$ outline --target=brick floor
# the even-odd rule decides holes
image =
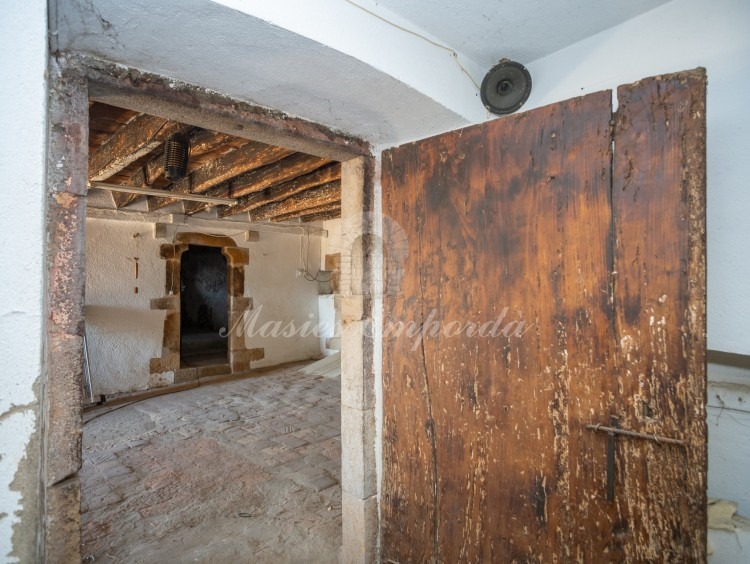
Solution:
[[[182,562],[280,563],[285,562],[337,562],[341,542],[340,441],[340,379],[301,374],[301,365],[279,369],[254,378],[214,384],[133,403],[89,420],[84,427],[82,482],[82,528],[84,561],[149,563]]]

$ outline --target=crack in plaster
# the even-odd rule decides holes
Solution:
[[[21,413],[28,411],[33,410],[36,404],[34,403],[29,403],[25,404],[19,405],[12,404],[10,408],[0,414],[0,422],[1,422],[12,416],[16,414]]]

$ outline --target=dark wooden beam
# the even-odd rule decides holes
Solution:
[[[305,154],[297,153],[265,167],[245,173],[232,180],[231,187],[234,197],[239,197],[261,191],[271,186],[294,179],[311,172],[330,162],[330,159]]]
[[[249,194],[241,198],[236,206],[219,209],[219,217],[226,217],[240,213],[246,212],[266,204],[282,200],[308,189],[341,179],[341,163],[332,163],[313,172],[280,184],[272,186],[262,191]]]
[[[98,149],[89,156],[89,181],[104,181],[119,172],[138,159],[151,152],[164,142],[170,135],[180,130],[181,124],[173,121],[144,114],[140,114],[115,131],[110,137],[106,139]]]
[[[336,181],[312,189],[301,192],[284,200],[264,205],[248,212],[250,221],[264,221],[275,217],[332,203],[341,200],[341,185],[340,181]]]
[[[251,141],[246,144],[206,164],[193,172],[184,179],[172,184],[168,189],[176,192],[201,194],[229,179],[248,171],[273,163],[289,155],[292,151],[285,148],[263,144],[258,142]],[[175,201],[169,198],[148,198],[149,211],[155,211]]]
[[[308,223],[314,221],[323,221],[333,219],[337,219],[341,217],[341,210],[340,206],[325,212],[320,212],[315,214],[307,215],[301,217],[301,221],[304,223]]]
[[[305,154],[297,153],[266,166],[242,174],[230,180],[227,184],[215,187],[208,193],[214,196],[235,198],[254,193],[259,193],[269,187],[307,174],[330,162],[328,159]],[[204,209],[208,205],[192,201],[185,209],[185,214],[194,214]]]
[[[275,222],[280,222],[319,214],[333,211],[337,211],[340,213],[341,204],[340,199],[323,205],[287,213],[270,218]]]
[[[199,156],[214,150],[218,148],[232,138],[232,136],[207,130],[196,128],[190,133],[190,156]],[[141,187],[151,187],[157,179],[164,174],[164,157],[162,149],[149,160],[145,165],[134,172],[126,183],[130,186]],[[137,194],[113,193],[117,209],[124,208],[143,196]]]

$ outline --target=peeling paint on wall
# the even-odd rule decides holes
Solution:
[[[0,282],[5,290],[0,296],[0,356],[3,364],[0,373],[0,518],[0,562],[37,562],[38,501],[40,460],[40,450],[37,438],[39,409],[38,385],[42,367],[42,353],[44,261],[44,202],[47,84],[47,39],[46,2],[23,2],[4,5],[0,26],[0,48],[3,53],[3,74],[13,78],[0,81],[0,96],[6,109],[3,114],[4,135],[0,135],[0,221],[3,225],[2,248],[7,261],[0,272]]]

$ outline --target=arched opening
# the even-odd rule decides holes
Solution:
[[[194,367],[227,363],[227,339],[220,334],[228,325],[229,306],[228,287],[228,270],[227,259],[223,254],[221,248],[198,245],[190,245],[187,251],[182,254],[180,270],[180,347],[181,367]]]

